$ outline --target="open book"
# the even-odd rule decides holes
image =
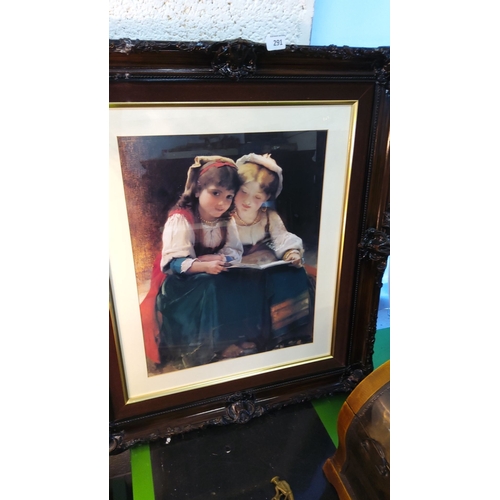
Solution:
[[[273,261],[264,263],[257,264],[259,263],[247,263],[243,262],[235,263],[231,262],[226,264],[228,269],[233,268],[247,268],[260,269],[262,270],[271,267],[287,264],[291,264],[291,261],[277,260]]]

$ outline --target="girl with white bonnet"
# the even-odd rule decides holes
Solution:
[[[260,290],[268,299],[270,323],[269,331],[264,335],[265,350],[272,349],[299,338],[306,342],[312,340],[312,312],[314,296],[313,286],[302,265],[304,251],[302,238],[288,231],[276,210],[264,206],[265,202],[276,200],[283,187],[282,169],[269,154],[260,155],[253,153],[243,156],[236,161],[241,184],[240,188],[235,197],[235,208],[233,214],[244,250],[242,262],[251,263],[262,263],[274,260],[288,261],[290,265],[274,266],[258,272],[263,275],[264,289]],[[262,343],[254,339],[261,349]]]
[[[303,248],[302,239],[292,233],[288,232],[282,220],[276,211],[263,206],[265,202],[275,200],[282,191],[283,183],[282,169],[269,154],[261,155],[252,153],[239,158],[236,162],[240,179],[242,184],[235,198],[235,209],[234,214],[240,238],[244,246],[244,256],[250,255],[259,250],[268,249],[272,250],[276,258],[292,262],[297,268],[302,266]]]

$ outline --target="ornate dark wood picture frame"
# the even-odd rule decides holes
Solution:
[[[373,368],[372,360],[380,290],[389,252],[389,48],[369,48],[289,46],[280,51],[268,51],[265,45],[242,40],[187,43],[122,40],[109,41],[110,157],[110,451],[115,454],[134,445],[172,436],[205,426],[243,423],[284,406],[340,392],[350,392]],[[144,225],[141,218],[136,221],[127,197],[143,180],[139,173],[132,183],[127,176],[126,166],[135,162],[136,172],[161,165],[181,165],[177,171],[185,180],[185,172],[202,146],[217,155],[237,157],[259,147],[258,154],[271,153],[283,167],[284,187],[276,206],[285,222],[307,242],[309,233],[315,233],[315,261],[304,265],[317,284],[314,314],[314,334],[307,343],[201,367],[180,370],[174,384],[171,372],[153,376],[147,367],[139,312],[138,269],[136,227]],[[148,142],[157,141],[165,158],[132,156]],[[183,148],[161,149],[161,143],[175,136],[185,138]],[[183,162],[167,163],[178,154]],[[160,182],[174,183],[161,173]],[[185,147],[191,138],[196,148]],[[297,198],[301,198],[301,210],[297,209]],[[296,147],[299,140],[309,145]],[[235,147],[235,135],[242,139]],[[145,257],[147,269],[152,262]]]

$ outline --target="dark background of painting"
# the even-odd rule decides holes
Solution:
[[[188,168],[193,164],[195,156],[222,155],[236,160],[243,155],[251,153],[263,154],[269,153],[283,170],[283,191],[274,203],[288,230],[303,238],[307,262],[315,267],[319,233],[325,152],[327,135],[326,131],[289,132],[215,135],[119,137],[118,142],[137,281],[140,296],[146,291],[153,260],[161,249],[161,235],[168,211],[177,201],[184,188]]]

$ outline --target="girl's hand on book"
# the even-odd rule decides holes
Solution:
[[[291,251],[287,251],[283,257],[283,260],[290,262],[293,266],[298,268],[302,267],[302,259],[299,251],[297,250],[289,250]]]
[[[204,262],[205,266],[205,272],[209,274],[218,274],[223,271],[227,271],[225,264],[222,260],[216,260],[212,261]]]

